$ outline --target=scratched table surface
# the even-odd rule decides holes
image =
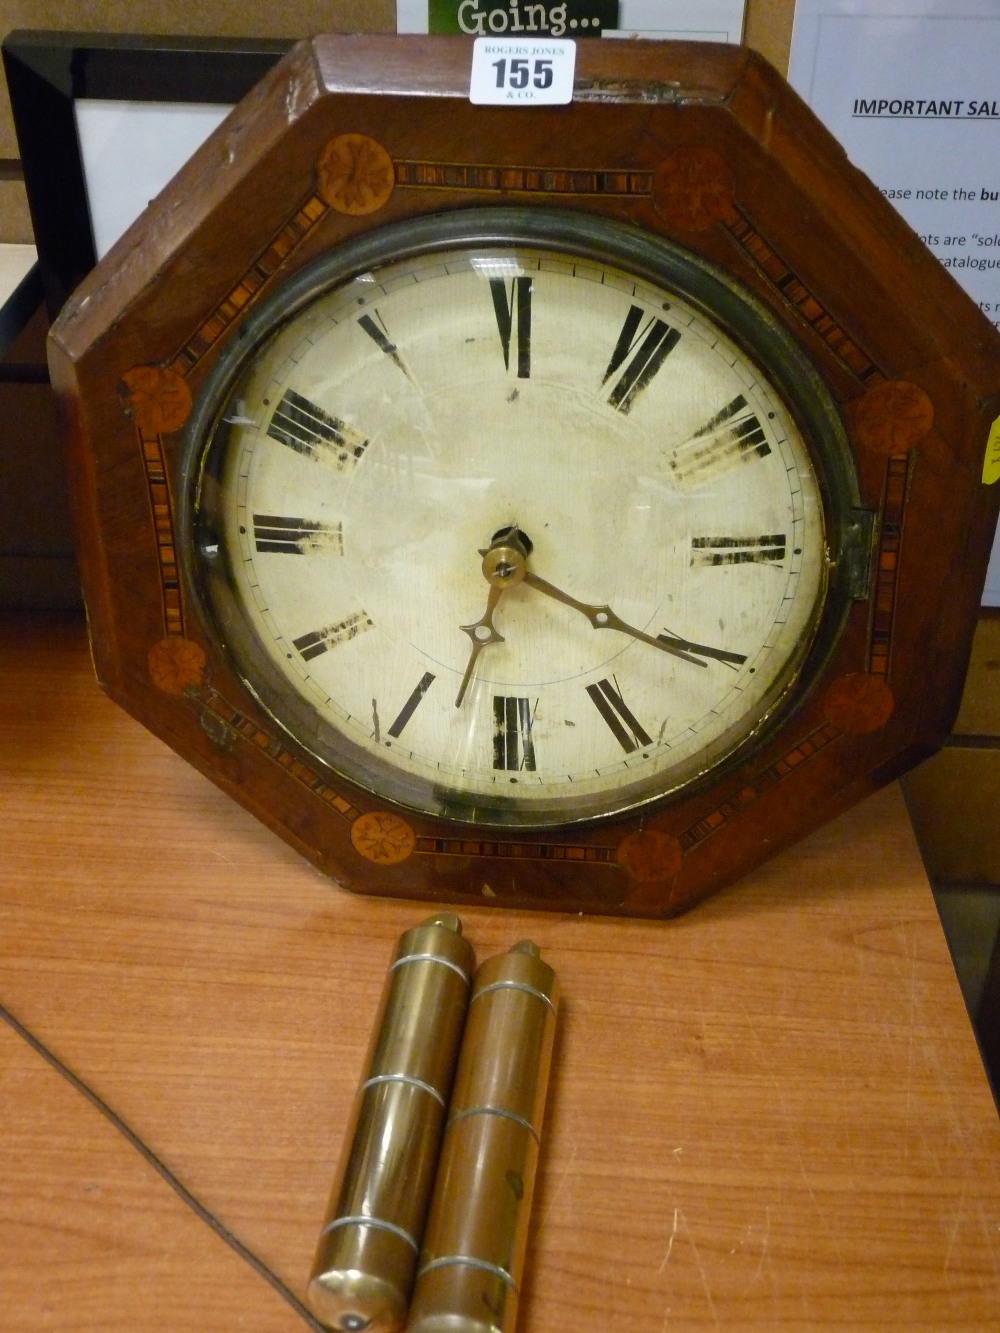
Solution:
[[[309,1266],[388,960],[400,932],[427,916],[427,906],[352,896],[332,885],[101,695],[94,683],[79,622],[0,623],[0,1270],[0,1329],[194,1333],[315,1328],[301,1303]],[[1000,1128],[899,791],[893,788],[675,923],[644,923],[479,909],[461,914],[480,959],[531,936],[560,974],[564,993],[518,1333],[732,1329],[996,1329],[1000,1304]]]

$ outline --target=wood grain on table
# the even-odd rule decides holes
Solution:
[[[99,694],[79,621],[0,622],[0,1073],[0,1330],[284,1331],[310,1324],[300,1302],[387,964],[399,933],[427,915],[426,905],[351,896],[329,882]],[[894,787],[688,915],[666,924],[478,909],[461,914],[480,960],[530,935],[559,973],[564,993],[518,1333],[693,1329],[996,1329],[1000,1298],[1000,1127],[902,800]]]

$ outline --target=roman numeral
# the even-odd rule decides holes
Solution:
[[[504,771],[536,770],[536,765],[532,730],[533,722],[529,700],[525,698],[496,696],[493,700],[494,717],[493,762],[494,769]]]
[[[769,456],[771,449],[760,421],[750,408],[744,396],[740,394],[717,413],[687,441],[677,447],[670,458],[670,466],[677,481],[682,484],[698,485],[740,464]]]
[[[341,523],[331,524],[276,515],[253,514],[253,528],[255,547],[258,552],[296,554],[343,553],[343,536]]]
[[[275,410],[266,432],[267,436],[305,456],[333,464],[339,471],[355,465],[363,455],[368,442],[358,431],[340,419],[330,416],[315,404],[292,389],[287,389]]]
[[[623,414],[628,414],[640,394],[652,380],[670,352],[680,340],[680,333],[657,317],[649,317],[645,324],[646,314],[640,306],[631,305],[601,384],[606,385],[618,371],[622,371],[609,394],[608,403]]]
[[[412,382],[413,378],[398,349],[389,336],[381,316],[376,309],[373,316],[366,314],[358,318],[358,324],[362,329],[374,342],[381,352],[387,356],[402,372]]]
[[[696,537],[692,539],[691,566],[728,566],[750,563],[781,563],[785,560],[787,546],[785,534],[769,534],[753,537]]]
[[[653,744],[651,738],[625,703],[618,688],[605,678],[597,683],[587,686],[586,690],[601,716],[624,751],[629,754],[642,746]]]
[[[499,278],[489,279],[495,314],[503,350],[505,368],[509,371],[511,362],[511,348],[516,313],[516,327],[517,377],[523,379],[530,376],[532,278],[523,276],[513,279],[509,293],[505,281]]]
[[[436,677],[433,673],[426,672],[412,692],[397,717],[388,730],[388,736],[398,739]]]
[[[293,645],[305,661],[309,661],[339,645],[348,642],[372,627],[373,623],[365,611],[359,611],[339,622],[301,636],[293,640]]]

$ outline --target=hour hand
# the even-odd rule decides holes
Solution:
[[[455,707],[460,707],[475,670],[477,659],[484,648],[491,644],[505,642],[504,638],[494,627],[492,618],[496,607],[504,590],[502,586],[491,586],[485,611],[480,620],[472,624],[459,626],[461,630],[469,636],[472,644],[470,655],[455,703]]]
[[[613,629],[695,665],[705,667],[708,663],[701,658],[709,657],[720,661],[740,664],[746,660],[745,656],[705,645],[696,644],[671,636],[653,636],[625,622],[606,604],[591,604],[583,602],[528,571],[523,580],[530,587],[582,613],[595,629]]]
[[[526,574],[527,549],[517,528],[503,528],[495,535],[489,547],[480,551],[482,558],[481,570],[490,587],[486,608],[479,621],[458,627],[469,636],[472,644],[471,652],[456,700],[456,707],[460,707],[474,673],[478,657],[485,647],[506,641],[493,624],[493,614],[503,592],[523,580]]]

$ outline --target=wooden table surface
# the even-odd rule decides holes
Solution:
[[[0,623],[0,1203],[0,1329],[196,1333],[311,1327],[300,1301],[388,960],[400,932],[427,916],[427,906],[351,896],[332,885],[109,702],[96,690],[79,622]],[[997,1329],[1000,1307],[1000,1128],[900,793],[893,787],[690,915],[662,924],[475,909],[461,914],[480,960],[530,935],[559,972],[564,992],[518,1333],[661,1333],[681,1329]]]

